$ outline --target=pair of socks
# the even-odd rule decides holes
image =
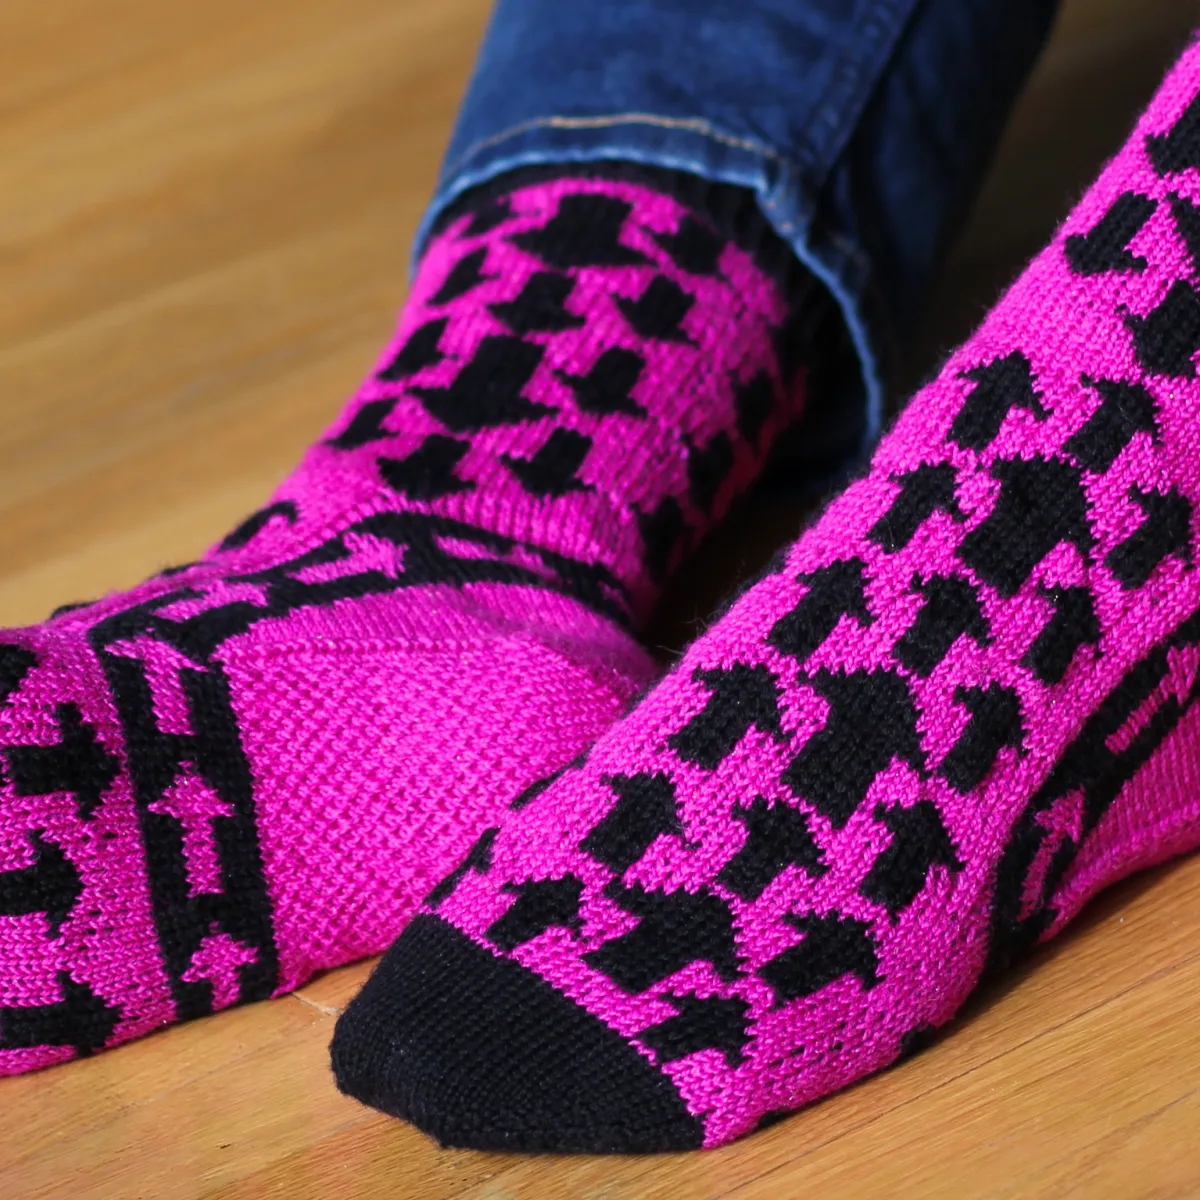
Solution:
[[[636,636],[672,569],[757,475],[778,433],[800,414],[804,384],[783,351],[794,310],[751,233],[736,239],[666,191],[618,177],[539,180],[475,199],[429,245],[395,337],[339,420],[265,506],[198,562],[164,572],[130,592],[59,612],[39,627],[0,632],[0,1073],[19,1072],[95,1052],[171,1023],[295,988],[317,971],[385,950],[428,893],[521,791],[584,751],[658,671]]]
[[[638,704],[578,758],[519,795],[432,894],[337,1025],[333,1067],[344,1090],[455,1145],[501,1150],[654,1151],[718,1145],[912,1053],[955,1014],[982,975],[1063,928],[1101,887],[1200,844],[1200,566],[1196,552],[1200,463],[1200,46],[1192,44],[1124,146],[1049,244],[884,438],[867,470]]]
[[[635,636],[672,569],[757,475],[778,432],[800,415],[805,383],[784,346],[796,315],[788,291],[698,209],[629,179],[541,181],[481,200],[447,224],[427,252],[396,339],[342,417],[270,503],[198,563],[0,639],[0,1071],[17,1072],[99,1050],[171,1022],[295,987],[313,972],[395,944],[336,1029],[333,1066],[343,1089],[456,1145],[511,1149],[650,1151],[719,1144],[910,1053],[953,1015],[983,972],[1062,928],[1101,886],[1200,842],[1200,587],[1194,553],[1200,441],[1200,50],[1191,48],[1172,73],[1132,137],[1048,247],[888,434],[863,477],[622,717],[656,671]]]

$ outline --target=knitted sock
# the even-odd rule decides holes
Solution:
[[[606,726],[655,669],[633,635],[675,562],[757,472],[776,432],[798,412],[799,390],[785,384],[775,342],[787,312],[781,291],[744,251],[670,196],[629,182],[566,179],[518,189],[459,215],[428,248],[394,342],[330,433],[272,499],[201,562],[164,573],[133,590],[0,636],[0,1072],[23,1071],[115,1044],[168,1023],[294,988],[315,972],[385,948],[433,883],[455,863],[512,794],[572,758]]]
[[[1200,843],[1200,574],[1194,548],[1200,485],[1200,47],[1192,46],[1170,76],[1130,140],[1046,249],[898,421],[865,473],[637,706],[551,784],[527,791],[433,895],[338,1024],[332,1055],[341,1088],[456,1145],[501,1149],[657,1151],[719,1144],[901,1058],[956,1013],[985,968],[1062,929],[1090,896],[1114,880]]]

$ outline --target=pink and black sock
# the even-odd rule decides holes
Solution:
[[[1200,844],[1200,576],[1196,547],[1200,462],[1200,45],[1194,44],[1172,72],[1129,140],[1055,238],[885,437],[868,470],[785,555],[585,757],[518,798],[413,921],[339,1023],[332,1055],[341,1088],[456,1145],[498,1149],[654,1151],[720,1144],[901,1058],[952,1018],[985,970],[1061,930],[1101,887]]]
[[[635,635],[675,563],[757,474],[778,432],[799,414],[802,382],[784,367],[777,344],[790,316],[783,288],[707,218],[645,183],[565,177],[512,188],[462,210],[429,245],[393,343],[335,425],[271,500],[200,562],[158,576],[132,591],[58,613],[39,627],[0,632],[0,1074],[27,1070],[98,1050],[185,1018],[295,988],[314,972],[384,949],[427,893],[519,791],[580,753],[656,671]]]

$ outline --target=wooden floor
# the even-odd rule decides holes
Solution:
[[[259,502],[341,404],[383,340],[402,296],[406,253],[486,17],[486,0],[3,0],[0,28],[0,624],[37,620],[55,605],[130,584],[161,565],[190,559]],[[202,1197],[603,1198],[858,1196],[1200,1196],[1200,860],[1187,861],[1126,884],[1089,909],[1075,930],[983,996],[927,1054],[725,1151],[667,1158],[557,1160],[440,1151],[418,1134],[339,1097],[328,1076],[326,1047],[336,1015],[365,976],[364,965],[325,977],[294,996],[217,1016],[74,1065],[0,1083],[0,1197]],[[1192,0],[1073,0],[1018,114],[971,228],[957,249],[913,370],[918,375],[968,326],[1120,139],[1198,11]],[[678,585],[659,640],[674,643],[729,583],[741,536],[729,534]],[[777,508],[758,513],[757,528],[784,538],[794,515]]]

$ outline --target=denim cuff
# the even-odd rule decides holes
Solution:
[[[602,4],[564,4],[559,0],[499,0],[440,173],[436,194],[418,232],[414,252],[419,257],[430,231],[460,196],[505,174],[533,166],[626,162],[685,173],[752,192],[767,222],[836,301],[855,351],[859,378],[835,397],[824,397],[845,437],[837,448],[843,470],[861,458],[877,438],[889,410],[889,382],[898,350],[921,312],[950,239],[961,223],[1014,99],[1047,35],[1056,7],[1054,0],[607,0]]]

